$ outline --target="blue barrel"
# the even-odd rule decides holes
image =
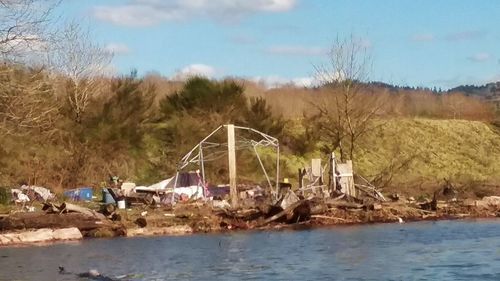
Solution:
[[[93,191],[91,187],[83,187],[78,189],[79,191],[79,200],[86,201],[92,201]]]
[[[70,189],[72,190],[68,190],[64,192],[64,196],[69,199],[74,201],[78,201],[79,196],[78,191],[77,189]]]
[[[115,204],[116,202],[110,193],[107,188],[103,188],[102,191],[102,199],[104,203],[109,204]]]
[[[92,201],[93,192],[91,187],[83,187],[81,188],[80,188],[68,190],[64,192],[64,196],[74,201]]]

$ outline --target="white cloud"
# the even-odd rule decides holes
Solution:
[[[176,72],[174,76],[173,77],[174,80],[185,80],[191,77],[200,76],[208,78],[213,78],[217,73],[216,69],[213,67],[208,65],[202,64],[192,64],[187,66]]]
[[[272,46],[266,49],[265,52],[270,54],[277,55],[283,55],[304,56],[314,56],[325,55],[328,53],[328,49],[320,47],[293,46],[288,46],[284,45],[286,46]]]
[[[118,55],[124,55],[130,53],[130,49],[127,45],[120,43],[109,43],[103,48],[107,51],[113,54]]]
[[[434,41],[435,38],[433,34],[430,34],[427,33],[423,34],[416,34],[412,36],[411,40],[417,42],[429,42]]]
[[[34,35],[25,35],[14,39],[6,41],[0,45],[0,59],[7,61],[22,63],[33,65],[46,65],[48,62],[48,58],[47,54],[50,49],[50,44],[38,36]]]
[[[469,60],[475,62],[484,62],[489,61],[493,58],[491,54],[484,52],[480,52],[482,53],[477,53],[467,58]]]
[[[263,76],[265,77],[259,76],[258,76],[248,79],[259,84],[267,88],[276,88],[284,85],[290,83],[290,80],[287,79],[279,76]]]
[[[292,79],[292,82],[295,86],[300,87],[312,87],[317,86],[319,85],[319,81],[316,78],[312,77],[300,77]]]
[[[294,8],[297,0],[192,0],[130,0],[127,4],[112,6],[108,5],[95,7],[93,13],[96,18],[118,25],[131,26],[149,26],[158,24],[162,22],[188,20],[193,18],[206,17],[222,22],[232,22],[237,21],[245,17],[256,13],[263,12],[275,13],[288,11]]]
[[[318,80],[312,77],[299,77],[291,79],[285,78],[280,76],[273,75],[269,76],[257,76],[248,79],[261,85],[266,88],[270,89],[272,88],[276,88],[288,85],[299,87],[313,87],[319,84]]]

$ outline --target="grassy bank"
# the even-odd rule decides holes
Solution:
[[[447,179],[467,197],[478,197],[497,194],[500,190],[500,135],[497,129],[485,122],[461,120],[442,120],[418,118],[392,118],[376,121],[378,126],[359,141],[355,153],[354,166],[357,173],[372,181],[386,192],[396,192],[417,197],[421,196],[430,197],[436,188],[441,187]],[[297,170],[310,165],[310,158],[322,158],[325,162],[329,156],[321,152],[322,143],[316,142],[311,149],[302,155],[286,150],[281,156],[281,171],[282,177],[289,177],[293,184],[297,186]],[[288,126],[287,133],[296,138],[305,131],[303,125],[299,125],[299,120]],[[275,161],[270,151],[263,157],[270,162]],[[258,170],[252,177],[256,178],[260,175]],[[337,150],[336,155],[340,156]]]
[[[486,123],[475,121],[452,120],[412,119],[392,119],[382,122],[379,128],[363,139],[357,154],[356,166],[361,174],[374,178],[382,173],[386,173],[386,178],[392,176],[392,180],[389,185],[394,189],[412,193],[429,192],[428,187],[442,184],[445,177],[463,188],[483,188],[490,185],[500,184],[500,136],[496,130]]]

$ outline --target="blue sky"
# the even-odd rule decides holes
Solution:
[[[326,52],[336,38],[356,37],[368,48],[373,60],[373,66],[369,79],[402,85],[449,88],[462,84],[479,84],[500,80],[500,3],[495,0],[379,0],[150,0],[64,1],[60,8],[65,17],[80,19],[89,24],[98,42],[115,52],[113,65],[119,73],[126,73],[135,68],[141,73],[156,72],[168,77],[179,77],[188,73],[200,73],[215,78],[234,76],[265,81],[272,83],[294,81],[299,84],[308,82],[314,74],[314,66],[326,62]]]

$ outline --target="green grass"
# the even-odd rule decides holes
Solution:
[[[364,138],[356,155],[355,165],[361,174],[372,176],[378,173],[393,161],[415,157],[407,168],[400,171],[394,177],[393,184],[401,184],[418,181],[441,181],[444,177],[459,182],[471,181],[500,182],[500,135],[487,124],[476,121],[451,120],[411,119],[393,119],[382,122],[380,128]]]
[[[442,184],[444,177],[461,186],[472,186],[485,183],[499,185],[500,181],[500,135],[498,130],[485,123],[477,121],[456,120],[412,119],[406,118],[401,119],[377,120],[378,127],[360,140],[357,147],[354,164],[357,173],[369,179],[373,179],[392,164],[397,167],[408,159],[412,159],[407,165],[392,172],[393,176],[389,186],[391,190],[415,191],[415,187],[421,188],[418,192],[428,193],[437,186]],[[297,186],[297,169],[310,165],[310,159],[319,157],[323,157],[323,164],[328,159],[317,148],[316,151],[310,151],[303,156],[299,156],[285,150],[281,155],[281,180],[287,176],[293,184]],[[288,129],[289,134],[299,134],[304,130],[299,120],[295,120]],[[261,156],[268,163],[275,161],[274,155],[271,151],[263,149]],[[315,147],[319,148],[322,144],[318,143]]]

